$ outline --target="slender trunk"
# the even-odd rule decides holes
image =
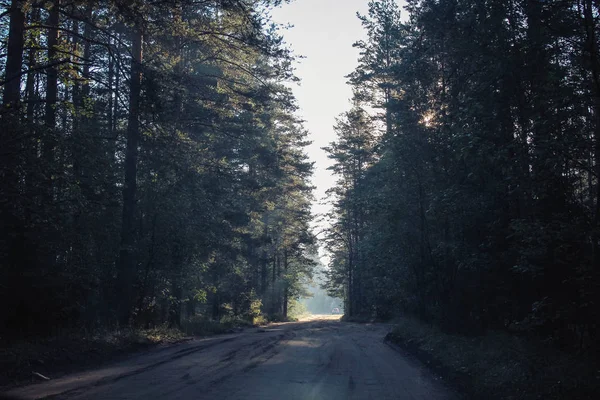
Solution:
[[[46,88],[45,116],[46,136],[43,149],[44,159],[47,164],[46,168],[52,165],[56,143],[55,133],[56,121],[56,108],[58,97],[58,66],[52,66],[47,69]],[[47,22],[48,27],[47,40],[48,49],[47,51],[48,61],[51,62],[55,60],[57,55],[59,12],[60,0],[54,0],[49,11]],[[51,184],[49,183],[48,190],[50,190]]]
[[[3,90],[3,107],[16,107],[20,101],[21,72],[23,57],[25,16],[22,9],[24,2],[19,0],[13,0],[11,4],[10,13],[9,35],[8,40],[5,73],[5,82]]]
[[[392,127],[391,103],[391,94],[389,89],[385,89],[385,112],[386,128],[386,132],[387,136],[391,135]]]
[[[600,62],[598,55],[597,41],[595,33],[595,24],[593,14],[593,8],[592,0],[584,0],[584,24],[586,32],[586,51],[589,57],[589,63],[592,76],[592,86],[591,90],[593,99],[595,123],[594,130],[594,156],[596,176],[600,177]],[[594,225],[596,231],[600,228],[600,178],[596,180],[595,206]],[[593,265],[598,269],[600,264],[600,235],[595,231],[592,238],[593,246]]]
[[[427,256],[427,244],[428,240],[424,193],[423,185],[420,178],[418,176],[419,212],[419,221],[420,243],[419,250],[420,248],[420,259],[419,272],[416,278],[421,282],[423,282],[424,269],[429,265],[428,261],[430,261]],[[427,317],[426,299],[424,293],[418,293],[419,299],[419,305],[422,319]]]
[[[82,120],[83,120],[85,113],[83,110],[84,106],[80,79],[76,79],[73,86],[73,103],[74,107],[73,128],[73,147],[72,151],[73,163],[72,163],[75,182],[80,183],[81,179],[82,148],[84,147],[81,141]],[[73,21],[73,27],[72,29],[74,33],[73,53],[78,54],[80,48],[79,27],[79,21]],[[76,14],[76,8],[74,7],[73,13]]]
[[[594,97],[595,130],[595,145],[594,149],[595,159],[596,175],[600,178],[600,66],[598,63],[598,57],[596,47],[597,46],[594,34],[594,29],[590,29],[591,33],[591,42],[590,46],[592,50],[591,53],[595,92]],[[600,226],[600,182],[597,182],[596,189],[596,196],[595,219],[596,227]]]
[[[113,114],[113,100],[114,70],[114,60],[113,56],[109,52],[108,57],[108,80],[107,103],[108,104],[107,111],[107,121],[109,137],[113,137],[114,133]],[[112,44],[112,39],[109,39],[109,48]]]
[[[79,39],[72,34],[73,29],[77,25],[78,27],[78,22],[72,19],[70,27],[65,21],[66,28],[70,30],[64,34],[63,42],[66,48],[71,47],[71,51],[75,50],[75,48]],[[72,104],[75,100],[73,88],[69,85],[65,85],[63,93],[62,100],[66,105],[70,101]],[[61,113],[61,125],[62,131],[66,133],[68,130],[67,123],[68,125],[68,114],[69,114],[66,110]],[[69,60],[71,64],[75,59],[74,55],[65,55]],[[64,153],[64,149],[59,150]],[[60,160],[64,160],[62,157]]]
[[[58,95],[58,66],[52,66],[47,69],[45,117],[45,124],[49,129],[54,130],[56,123],[56,106]],[[47,21],[48,29],[47,39],[48,47],[48,61],[51,62],[55,60],[57,55],[59,15],[59,0],[54,0],[50,9]]]
[[[116,62],[115,59],[111,53],[108,53],[113,66],[114,90],[111,90],[113,86],[110,87],[109,92],[111,96],[112,102],[109,106],[111,107],[111,110],[108,121],[109,125],[109,130],[111,134],[111,138],[116,139],[118,136],[117,125],[119,116],[118,112],[119,108],[120,78],[119,80],[120,73],[119,66]],[[117,162],[116,149],[116,141],[112,141],[106,145],[109,147],[107,149],[110,162],[110,165],[115,166]],[[112,167],[109,173],[110,181],[116,183],[117,177],[115,172],[116,168]],[[113,51],[115,51],[121,36],[117,34],[118,41],[113,42]]]
[[[285,249],[284,252],[284,258],[283,262],[284,268],[284,275],[285,279],[284,286],[283,310],[283,315],[284,319],[287,319],[288,313],[288,303],[289,291],[289,287],[287,279],[288,263],[288,256],[287,249]]]
[[[180,272],[181,268],[181,256],[178,254],[175,255],[174,265],[172,266],[173,272],[171,280],[173,300],[170,306],[169,327],[174,327],[181,328],[181,311],[182,309],[181,302],[183,294],[183,289],[182,289]]]
[[[33,166],[37,164],[38,152],[38,141],[36,137],[34,128],[36,111],[39,101],[39,97],[36,88],[36,83],[39,75],[33,71],[27,74],[25,87],[26,97],[26,117],[28,128],[29,137],[25,148],[26,154],[26,162],[28,166],[25,179],[27,197],[33,202],[36,197],[34,193],[37,186],[35,168]],[[31,35],[31,46],[28,51],[27,62],[27,70],[33,70],[37,65],[37,56],[38,50],[36,49],[37,43],[33,43],[34,35]],[[37,25],[40,21],[40,8],[35,6],[31,11],[29,21],[31,25]]]
[[[26,82],[27,114],[26,112],[28,124],[33,124],[35,113],[35,108],[37,100],[35,89],[35,83],[37,75],[36,73],[28,73]],[[35,68],[37,63],[37,51],[34,44],[28,51],[27,69],[31,70]],[[30,22],[33,26],[39,22],[40,14],[40,9],[36,7],[31,12]]]
[[[150,273],[154,262],[156,251],[156,223],[158,215],[159,214],[155,214],[153,218],[150,245],[148,259],[146,263],[144,274],[139,292],[137,305],[137,309],[140,311],[142,310],[144,305],[144,301],[146,297]]]
[[[89,83],[90,73],[89,60],[91,56],[90,42],[92,15],[92,7],[88,6],[86,10],[85,15],[87,21],[84,25],[83,40],[75,37],[74,52],[77,55],[81,50],[80,46],[83,45],[83,51],[84,67],[80,79],[76,80],[73,90],[73,101],[75,108],[75,115],[73,119],[74,154],[73,165],[74,175],[77,182],[81,185],[85,179],[86,173],[84,152],[95,152],[97,149],[89,147],[90,143],[86,138],[88,132],[89,122],[88,114],[86,108],[86,99],[88,99],[90,94],[90,87]],[[79,22],[75,21],[73,30],[77,35],[79,32]],[[85,184],[81,186],[88,196],[90,196],[88,184]]]
[[[93,5],[89,4],[85,11],[85,18],[87,22],[84,25],[84,30],[83,34],[84,38],[84,47],[83,54],[84,62],[83,71],[82,100],[84,100],[90,96],[90,86],[89,82],[90,74],[90,64],[89,60],[91,59],[91,41],[90,41],[92,34],[93,12]]]
[[[273,314],[277,313],[277,300],[276,279],[276,275],[278,260],[278,254],[277,249],[275,249],[272,267],[272,283],[271,288],[272,292],[271,307],[271,313]]]
[[[19,176],[17,172],[20,163],[19,156],[21,133],[18,110],[20,99],[21,71],[23,56],[25,15],[22,10],[23,1],[13,0],[11,4],[5,72],[5,83],[3,88],[2,109],[0,115],[2,126],[0,130],[0,148],[2,152],[0,159],[0,264],[3,271],[11,270],[18,271],[23,267],[23,255],[19,250],[19,232],[22,222],[19,217],[19,182]]]
[[[261,266],[261,288],[260,295],[264,300],[267,296],[268,280],[268,253],[266,245],[263,244],[263,247],[261,253],[261,258],[260,262]],[[266,218],[264,221],[263,239],[267,241],[268,235],[268,221]]]
[[[113,119],[111,122],[113,125],[112,129],[116,136],[119,114],[119,107],[120,81],[120,71],[117,64],[114,72],[115,82],[114,94],[113,111],[112,115]],[[118,41],[122,39],[119,33],[117,36]],[[118,45],[118,42],[116,44],[114,45]],[[114,64],[114,58],[113,61]]]
[[[283,285],[282,278],[282,257],[278,255],[277,260],[277,276],[278,286],[276,292],[276,298],[275,296],[277,307],[277,313],[281,314],[283,313],[282,300],[282,283]]]
[[[135,280],[135,261],[134,256],[135,236],[134,229],[137,187],[137,164],[139,136],[139,112],[141,92],[142,66],[142,47],[143,37],[142,32],[138,27],[133,34],[130,86],[130,95],[126,150],[124,167],[125,177],[123,192],[123,203],[121,237],[121,245],[118,264],[119,275],[117,284],[119,289],[117,290],[118,314],[119,322],[123,325],[127,325],[129,321],[133,296],[131,289]]]
[[[81,42],[79,31],[80,23],[74,19],[72,28],[73,36],[72,51],[74,55],[73,58],[77,61],[76,57],[79,51]],[[76,114],[80,111],[82,103],[83,103],[81,95],[81,84],[80,79],[75,79],[73,86],[73,101],[75,108],[75,112]],[[76,9],[73,5],[73,13],[76,14]],[[77,118],[74,118],[74,125],[76,122]]]
[[[267,293],[268,279],[268,271],[267,256],[265,251],[263,251],[261,255],[261,289],[260,293],[259,293],[261,297],[265,295]]]
[[[24,38],[25,16],[22,9],[23,5],[23,1],[13,0],[10,7],[10,19],[8,37],[5,71],[5,82],[3,88],[3,97],[2,101],[4,110],[2,114],[4,127],[0,131],[0,136],[1,140],[0,145],[4,153],[2,165],[2,186],[9,190],[16,189],[18,178],[15,172],[15,164],[19,146],[17,144],[20,140],[20,133],[18,129],[19,117],[18,111],[20,101],[21,73],[23,58]]]
[[[350,317],[354,316],[355,311],[354,302],[353,277],[353,271],[354,267],[353,258],[353,250],[351,245],[348,252],[348,302],[347,313]]]
[[[220,318],[220,299],[219,276],[219,265],[213,265],[212,279],[212,283],[215,289],[212,298],[212,319],[218,321]]]
[[[596,281],[600,273],[600,63],[593,6],[593,0],[584,0],[584,24],[586,32],[586,44],[592,76],[592,86],[591,90],[593,99],[594,129],[594,155],[596,178],[595,208],[594,223],[594,229],[591,236],[592,242],[592,265],[594,269]],[[595,295],[596,304],[600,304],[600,292]],[[595,309],[598,310],[598,305]]]

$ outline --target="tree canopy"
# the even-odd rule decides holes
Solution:
[[[407,18],[401,20],[399,6],[393,1],[370,1],[368,14],[360,17],[369,39],[356,43],[361,52],[358,68],[348,78],[355,91],[355,108],[342,116],[337,128],[339,138],[326,149],[335,163],[333,170],[340,178],[332,193],[334,223],[327,237],[332,256],[329,286],[332,291],[345,294],[346,310],[353,316],[387,317],[396,313],[410,313],[450,331],[473,334],[498,329],[538,334],[572,346],[596,346],[600,284],[599,232],[600,226],[600,100],[598,41],[598,3],[590,0],[544,2],[533,0],[496,1],[456,0],[407,0]],[[362,119],[349,118],[358,112]]]
[[[313,272],[314,239],[309,227],[312,165],[305,152],[308,133],[295,115],[295,100],[285,82],[294,81],[292,64],[294,59],[269,17],[269,10],[282,1],[254,0],[150,1],[63,1],[12,0],[1,3],[0,33],[2,76],[0,187],[0,325],[7,335],[37,334],[79,327],[174,324],[198,314],[217,319],[229,315],[251,318],[261,312],[286,317],[288,301],[299,297],[299,282]]]

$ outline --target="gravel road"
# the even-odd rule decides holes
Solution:
[[[265,400],[284,399],[288,400],[389,399],[453,399],[457,397],[419,363],[403,355],[384,343],[383,339],[390,327],[378,324],[356,324],[339,322],[339,317],[318,316],[302,322],[271,325],[266,328],[252,329],[239,333],[199,340],[138,355],[124,362],[93,371],[89,371],[18,389],[6,394],[21,399],[37,399],[41,398],[89,400],[142,400],[255,399]]]

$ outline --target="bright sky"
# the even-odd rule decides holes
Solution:
[[[335,179],[327,168],[331,164],[322,148],[336,139],[333,127],[337,116],[350,108],[351,88],[347,85],[345,76],[352,72],[357,65],[358,50],[352,47],[353,43],[365,37],[365,33],[356,15],[357,11],[365,15],[368,9],[368,0],[295,0],[290,4],[286,4],[272,11],[274,21],[281,24],[290,24],[294,26],[282,33],[285,39],[297,55],[305,56],[297,66],[296,74],[301,80],[301,85],[292,87],[300,107],[299,115],[306,121],[305,126],[309,131],[313,144],[307,149],[311,158],[316,164],[313,183],[316,187],[315,195],[318,201],[313,206],[313,214],[327,212],[328,207],[321,204],[327,190],[335,185]]]
[[[300,107],[299,115],[306,121],[305,126],[310,132],[310,138],[313,142],[308,151],[311,158],[316,164],[313,182],[317,188],[315,194],[319,203],[325,195],[325,191],[334,185],[335,179],[327,168],[331,164],[322,148],[335,139],[333,128],[336,116],[349,109],[350,105],[349,99],[352,93],[345,76],[352,72],[357,65],[358,51],[351,45],[364,36],[360,22],[355,15],[357,11],[366,13],[368,0],[296,0],[290,4],[286,4],[273,11],[273,18],[277,23],[294,25],[283,33],[285,40],[297,54],[305,57],[297,66],[296,74],[301,80],[301,85],[292,87]],[[321,213],[327,211],[327,207],[315,203],[313,213]]]

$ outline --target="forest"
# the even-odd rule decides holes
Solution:
[[[332,223],[325,243],[332,256],[328,284],[330,293],[344,297],[347,317],[386,319],[399,314],[410,315],[453,334],[480,335],[492,330],[536,337],[568,350],[597,354],[600,293],[600,61],[598,39],[600,32],[600,3],[592,0],[446,0],[408,0],[404,11],[392,0],[370,1],[368,13],[358,16],[368,36],[354,45],[361,52],[357,68],[347,77],[353,89],[353,106],[337,118],[337,139],[326,148],[338,180],[330,192],[333,209],[327,217]]]
[[[286,82],[294,82],[292,54],[269,19],[269,12],[280,0],[174,0],[170,1],[120,0],[13,0],[0,2],[0,50],[2,106],[0,113],[0,334],[1,338],[55,335],[70,331],[133,326],[148,327],[163,325],[178,327],[193,318],[286,319],[290,302],[300,296],[303,281],[311,277],[317,245],[309,226],[312,185],[309,180],[313,167],[306,153],[307,133],[295,112],[297,104]]]
[[[308,132],[297,72],[303,58],[285,38],[286,27],[273,16],[278,8],[292,5],[292,0],[0,0],[0,390],[37,382],[61,386],[60,377],[76,372],[130,354],[129,364],[97,371],[98,386],[71,387],[64,398],[103,399],[127,389],[131,398],[211,398],[234,399],[251,392],[264,399],[295,398],[395,398],[400,391],[408,398],[454,398],[453,389],[470,398],[527,399],[596,398],[600,384],[600,117],[600,0],[365,0],[355,22],[365,35],[352,38],[358,61],[347,67],[351,98],[335,122],[331,142],[321,149],[335,180],[325,199],[329,211],[316,215],[320,166],[312,141],[324,132]],[[340,1],[340,15],[323,28],[328,35],[345,35]],[[40,399],[61,394],[35,384]],[[143,353],[149,346],[164,342],[163,353]],[[320,315],[297,319],[305,311]],[[416,356],[410,360],[396,345]],[[326,45],[313,43],[323,53]]]
[[[574,354],[600,355],[600,275],[600,2],[596,0],[446,0],[368,1],[368,11],[357,15],[367,36],[354,44],[360,56],[347,78],[353,94],[347,110],[336,118],[336,139],[325,148],[337,183],[327,192],[331,210],[317,219],[310,209],[314,203],[310,138],[292,89],[298,56],[286,42],[270,13],[289,0],[0,0],[0,340],[55,336],[70,332],[166,326],[178,330],[196,322],[234,320],[251,324],[290,320],[291,309],[305,303],[321,314],[339,306],[348,321],[387,321],[405,315],[454,336],[481,337],[492,331],[530,338]],[[319,254],[330,262],[322,268]]]

